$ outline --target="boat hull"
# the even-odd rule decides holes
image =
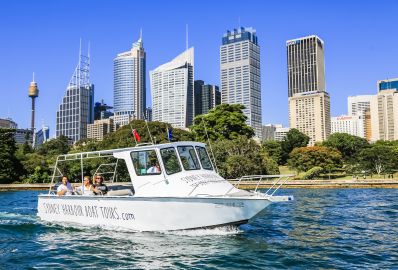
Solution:
[[[40,195],[38,201],[38,216],[45,221],[61,223],[68,222],[91,226],[116,227],[136,231],[162,231],[191,229],[213,227],[231,224],[239,225],[245,223],[260,212],[271,203],[269,199],[256,197],[246,198],[204,197],[162,197],[154,198],[125,196],[127,197],[114,197],[106,196],[102,197],[94,196],[68,196]]]

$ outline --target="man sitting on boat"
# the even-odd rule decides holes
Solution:
[[[159,174],[161,172],[159,164],[157,162],[153,162],[152,165],[147,171],[148,174]]]
[[[94,193],[97,195],[105,195],[108,191],[108,187],[103,183],[104,179],[103,179],[102,175],[96,175],[95,178],[95,184]]]
[[[62,184],[58,186],[57,191],[57,195],[61,196],[66,195],[72,195],[73,193],[72,185],[70,183],[67,176],[63,176],[62,179]]]
[[[83,185],[77,188],[76,190],[78,194],[89,196],[95,195],[94,193],[94,189],[95,189],[89,176],[85,176],[84,179]]]

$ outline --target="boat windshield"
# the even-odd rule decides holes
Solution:
[[[176,153],[174,148],[172,147],[168,147],[170,148],[165,148],[160,150],[161,155],[166,172],[169,175],[179,172],[182,170]]]
[[[209,157],[205,148],[200,146],[196,146],[196,148],[200,161],[202,165],[203,169],[209,170],[213,170],[213,168]]]
[[[131,153],[131,155],[136,174],[139,176],[146,175],[153,175],[160,174],[161,172],[158,159],[155,150],[147,150],[143,151],[136,151]]]
[[[178,146],[177,149],[183,166],[185,170],[198,170],[200,169],[200,165],[198,160],[194,149],[193,146]]]

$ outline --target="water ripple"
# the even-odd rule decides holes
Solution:
[[[316,268],[329,269],[398,268],[398,191],[390,189],[366,189],[292,190],[288,189],[281,192],[294,195],[296,200],[289,203],[274,204],[265,210],[250,223],[237,229],[229,227],[209,230],[199,230],[158,233],[131,232],[117,229],[108,231],[98,227],[78,227],[67,224],[53,224],[40,221],[36,216],[37,192],[33,191],[21,192],[0,192],[0,269],[63,269],[70,268],[91,269],[95,268],[110,269],[273,269],[287,268],[300,269]]]

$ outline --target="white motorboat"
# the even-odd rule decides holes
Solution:
[[[111,179],[115,179],[116,169],[120,160],[124,160],[131,182],[122,189],[112,189],[105,195],[88,196],[84,195],[74,195],[58,196],[51,188],[48,194],[39,195],[38,202],[38,215],[42,220],[52,222],[68,222],[91,226],[115,227],[137,231],[159,231],[204,228],[227,225],[238,225],[246,223],[258,214],[271,203],[292,200],[293,196],[275,196],[274,194],[290,176],[278,176],[273,185],[267,192],[261,193],[256,190],[260,182],[271,176],[253,176],[239,179],[254,179],[258,184],[254,191],[247,191],[239,189],[240,180],[235,186],[220,176],[216,171],[209,157],[204,144],[195,142],[176,142],[154,145],[144,145],[128,148],[81,153],[62,155],[57,158],[52,179],[53,183],[62,175],[60,163],[71,161],[80,161],[82,173],[85,159],[114,158],[117,162],[99,165],[96,174],[104,174],[110,172],[100,172],[107,166],[113,166]]]

